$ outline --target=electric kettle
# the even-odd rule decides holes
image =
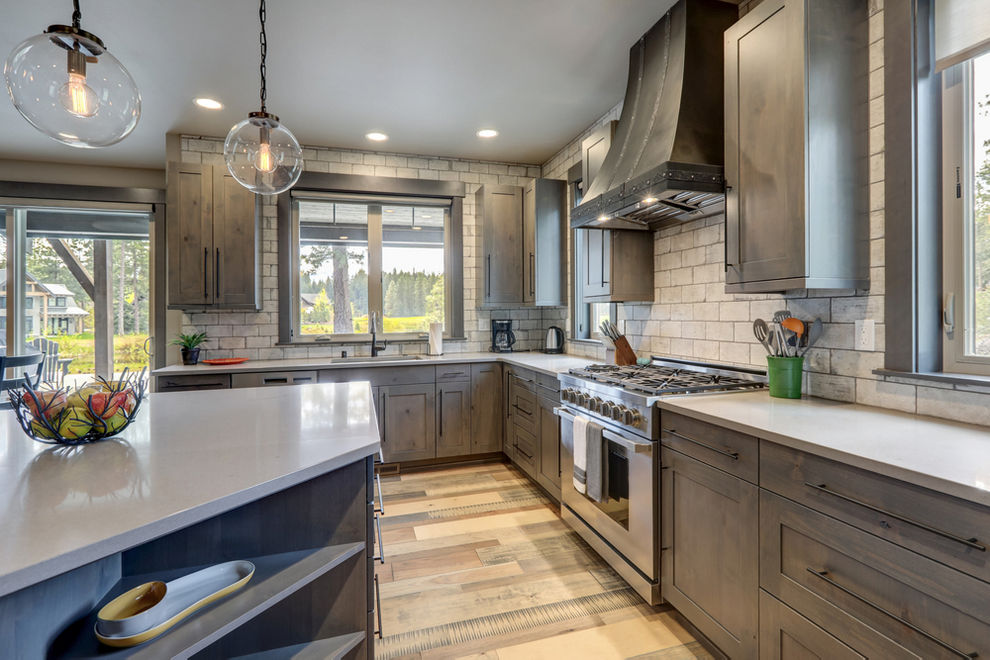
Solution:
[[[547,331],[543,352],[551,354],[559,354],[564,352],[564,332],[560,327],[552,326]]]

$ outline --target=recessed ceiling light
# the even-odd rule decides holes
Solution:
[[[421,217],[425,219],[432,218],[432,215],[427,214],[423,214]]]
[[[412,229],[417,231],[421,231],[422,229],[422,227],[420,226],[413,226]]]
[[[477,136],[481,138],[493,138],[498,135],[498,131],[494,129],[482,129],[477,132]]]
[[[218,110],[223,108],[223,104],[214,99],[206,97],[199,97],[194,99],[194,102],[201,108],[212,110]]]
[[[342,240],[346,240],[350,237],[349,236],[343,235],[338,237],[340,238],[338,239]]]
[[[366,134],[366,138],[373,141],[384,141],[388,139],[387,135],[381,132],[374,131]]]
[[[388,213],[394,213],[394,209],[385,209],[385,212]]]

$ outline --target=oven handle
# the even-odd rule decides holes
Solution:
[[[635,453],[652,453],[653,449],[653,443],[646,440],[636,440],[622,436],[606,427],[603,431],[603,437]],[[569,417],[568,423],[572,422],[575,415],[564,407],[556,406],[553,412],[564,420],[565,416]]]

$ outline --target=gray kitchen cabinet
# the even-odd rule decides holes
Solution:
[[[436,387],[437,399],[436,405],[437,417],[436,456],[441,457],[463,456],[471,453],[471,430],[472,426],[471,413],[471,380],[460,380],[438,383]]]
[[[566,206],[566,182],[561,180],[541,179],[531,179],[523,188],[523,239],[524,250],[523,273],[523,302],[537,306],[566,306],[566,233],[567,229]]]
[[[563,181],[536,179],[524,186],[486,185],[479,188],[476,194],[476,209],[481,237],[481,275],[478,279],[478,299],[483,307],[506,305],[564,306],[566,298],[566,185]]]
[[[379,398],[381,421],[382,446],[385,462],[395,462],[421,460],[435,458],[437,454],[436,437],[436,391],[434,383],[428,384],[400,385],[380,386],[379,391]]]
[[[868,175],[867,4],[857,0],[764,0],[725,32],[725,174],[726,178],[725,251],[726,292],[755,293],[793,289],[868,288]]]
[[[502,449],[502,432],[503,424],[502,367],[498,362],[471,364],[471,416],[470,453],[475,454],[497,452]]]
[[[586,234],[580,243],[583,254],[579,255],[581,259],[585,281],[583,302],[652,302],[654,298],[653,278],[654,266],[652,233],[626,230],[576,229]]]
[[[478,279],[479,287],[478,299],[483,306],[522,302],[523,296],[523,215],[522,190],[519,186],[496,185],[486,185],[479,188],[476,194],[476,208],[477,222],[481,229],[481,275]]]
[[[766,660],[866,660],[869,656],[856,651],[823,630],[772,596],[761,590],[760,595],[760,657]]]
[[[661,579],[663,597],[731,658],[757,658],[759,653],[759,489],[756,485],[665,446],[661,453],[662,474],[661,519],[662,528]]]
[[[255,195],[238,184],[222,166],[173,162],[168,164],[166,242],[168,268],[167,301],[170,308],[199,310],[209,308],[257,310],[260,302],[260,216]]]
[[[538,447],[536,481],[560,502],[561,496],[560,445],[560,418],[555,414],[554,409],[558,403],[558,399],[553,399],[546,396],[539,396],[537,408],[538,412]]]

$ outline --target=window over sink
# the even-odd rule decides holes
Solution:
[[[363,341],[370,335],[369,318],[380,319],[375,332],[393,339],[421,339],[434,321],[444,324],[445,336],[461,336],[462,328],[455,327],[461,315],[451,315],[453,286],[460,287],[460,255],[453,255],[453,236],[460,231],[460,217],[453,228],[453,199],[445,197],[426,197],[305,191],[293,191],[290,195],[291,232],[290,341]]]

